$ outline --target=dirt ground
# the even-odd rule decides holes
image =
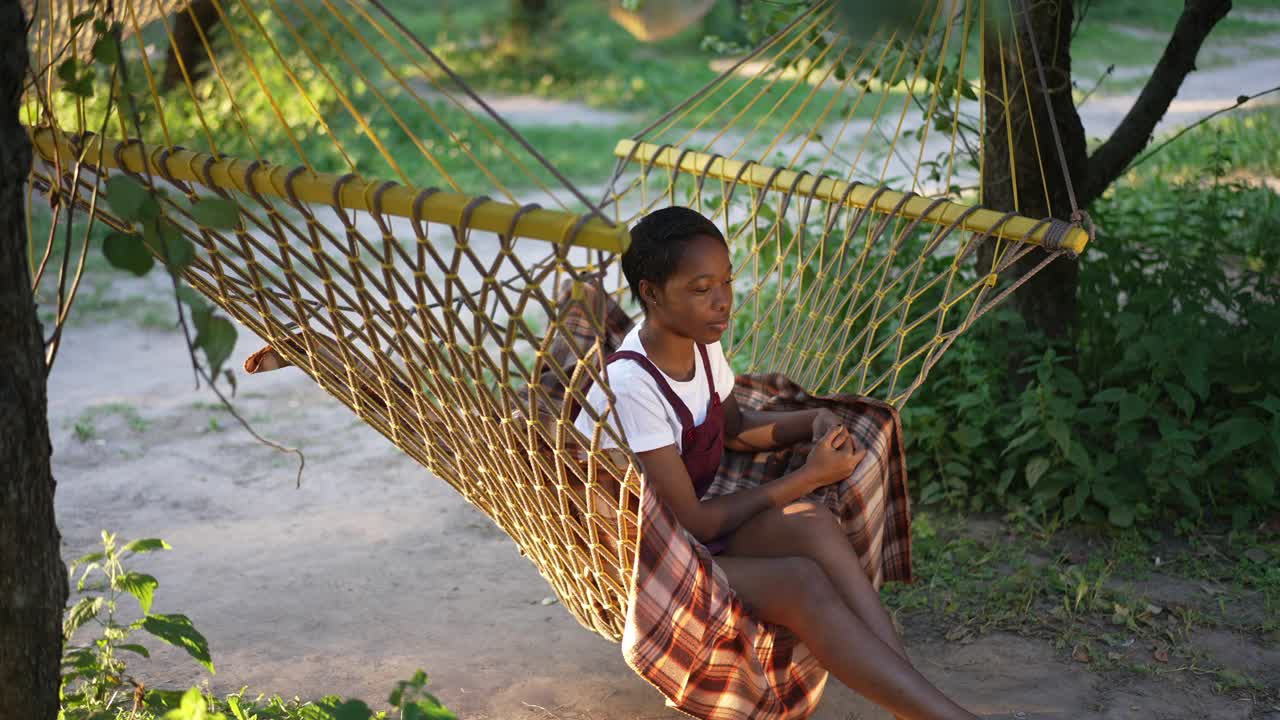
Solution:
[[[164,648],[132,667],[149,684],[173,687],[208,681],[218,691],[250,690],[306,698],[335,693],[382,703],[393,684],[423,667],[439,697],[464,719],[571,719],[676,718],[657,694],[624,665],[618,647],[583,629],[551,599],[548,585],[490,521],[295,371],[241,378],[238,405],[264,435],[303,448],[308,459],[301,489],[294,488],[294,459],[257,444],[196,389],[177,333],[141,330],[122,322],[72,329],[50,380],[50,400],[59,520],[67,559],[92,549],[104,527],[125,538],[162,537],[174,550],[137,558],[136,568],[159,578],[154,611],[186,613],[207,637],[218,672],[211,677],[183,654]],[[949,643],[940,628],[906,626],[906,639],[915,662],[937,685],[980,714],[1024,718],[1269,718],[1275,710],[1214,692],[1193,673],[1128,677],[1094,674],[1045,640],[998,633]],[[1206,633],[1203,644],[1256,676],[1280,678],[1280,649],[1226,633]],[[888,717],[833,680],[816,718],[827,720]],[[255,348],[246,338],[234,360]]]

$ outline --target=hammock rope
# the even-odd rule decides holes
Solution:
[[[1010,139],[1013,82],[968,96],[960,80],[988,38],[983,4],[942,1],[922,11],[910,31],[880,33],[859,47],[841,38],[832,4],[814,3],[696,92],[612,148],[614,171],[595,185],[578,187],[379,0],[312,0],[287,6],[274,0],[210,0],[220,20],[209,29],[195,22],[207,75],[195,80],[195,55],[175,51],[180,83],[161,89],[148,45],[164,38],[176,50],[172,12],[196,13],[176,2],[128,0],[113,5],[128,32],[121,56],[142,68],[136,105],[153,119],[136,138],[120,113],[107,114],[106,98],[60,95],[53,63],[90,54],[70,18],[98,6],[93,0],[69,0],[37,14],[26,116],[36,154],[30,180],[51,207],[30,203],[32,220],[58,226],[72,206],[120,232],[131,228],[112,211],[104,182],[123,172],[161,195],[166,214],[196,250],[183,279],[271,346],[249,358],[250,371],[293,365],[493,519],[533,562],[578,622],[609,639],[620,639],[638,543],[639,463],[607,416],[614,412],[603,358],[619,324],[603,300],[615,297],[627,309],[618,266],[632,220],[657,207],[679,202],[705,213],[725,229],[735,263],[738,312],[725,342],[736,372],[782,372],[813,393],[855,393],[903,406],[961,334],[1055,258],[1081,254],[1090,240],[1086,217],[1073,206],[1072,222],[983,209],[977,192],[959,187],[983,173],[1006,174],[1015,185],[1048,181],[995,165],[963,139],[962,125],[984,126],[988,93],[999,97]],[[213,228],[193,217],[189,203],[210,194],[232,199],[241,210],[235,229]],[[579,404],[595,423],[592,434],[578,434],[569,414]],[[609,404],[599,412],[584,402],[588,384],[605,388]],[[991,267],[979,267],[979,246],[992,247]],[[266,73],[275,67],[285,76],[274,86]]]

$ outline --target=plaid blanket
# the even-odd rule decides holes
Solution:
[[[706,548],[680,527],[673,514],[642,479],[638,550],[631,580],[622,646],[625,662],[666,697],[668,706],[705,720],[780,720],[809,717],[820,698],[828,674],[793,634],[779,626],[760,623],[751,617]],[[887,580],[911,581],[910,518],[901,425],[895,408],[873,399],[845,395],[829,397],[812,397],[782,375],[739,375],[733,394],[742,409],[786,411],[825,406],[841,419],[867,455],[848,479],[812,494],[836,515],[877,589]],[[596,338],[595,326],[603,328],[604,355],[616,349],[633,322],[614,302],[592,289],[579,287],[577,300],[570,300],[568,286],[561,292],[561,323],[581,346],[589,346]],[[810,447],[802,445],[762,453],[727,452],[708,496],[721,495],[773,480],[803,465]],[[571,362],[566,343],[556,342],[550,354],[554,359]],[[544,376],[544,387],[555,384]],[[581,315],[591,313],[596,323]]]

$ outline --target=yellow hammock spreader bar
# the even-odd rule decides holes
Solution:
[[[699,152],[688,151],[668,145],[664,146],[624,139],[618,142],[614,151],[615,156],[652,167],[671,169],[679,162],[679,171],[696,177],[703,176],[753,187],[806,196],[833,203],[843,202],[853,207],[864,208],[874,199],[876,211],[892,213],[904,197],[904,193],[893,191],[878,192],[876,187],[859,185],[850,190],[850,183],[827,177],[805,175],[789,170],[780,170],[754,162],[746,163]],[[1007,214],[986,209],[972,211],[956,226],[962,230],[989,234],[994,237],[1042,245],[1050,224],[1015,215],[1000,223]],[[941,226],[951,226],[972,208],[953,202],[938,203],[925,197],[916,196],[909,199],[896,213],[909,219],[920,219]],[[1088,233],[1079,227],[1071,227],[1061,241],[1061,247],[1078,255],[1083,252],[1089,240]]]
[[[613,252],[624,252],[630,239],[626,228],[601,219],[557,210],[524,209],[517,205],[445,191],[431,191],[394,184],[383,191],[379,210],[382,214],[498,233]],[[104,140],[95,135],[84,150],[84,164],[176,180],[231,191],[250,192],[250,187],[260,195],[289,200],[286,179],[294,168],[272,165],[254,165],[246,160],[148,144],[145,159],[140,143]],[[342,176],[302,170],[297,172],[292,182],[293,195],[303,203],[332,206]],[[82,148],[74,147],[68,134],[48,128],[28,130],[37,153],[48,162],[78,157]],[[369,181],[356,177],[342,183],[337,203],[342,209],[373,212],[376,192],[387,183]],[[167,149],[163,173],[159,160]],[[423,196],[416,214],[414,205]]]

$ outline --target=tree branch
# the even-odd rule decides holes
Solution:
[[[1205,39],[1216,24],[1227,15],[1232,6],[1231,0],[1187,0],[1169,42],[1152,75],[1134,104],[1109,139],[1098,148],[1089,159],[1086,184],[1081,200],[1082,205],[1087,205],[1102,194],[1110,184],[1116,180],[1136,155],[1147,145],[1156,126],[1168,109],[1186,76],[1195,69],[1195,59]]]

